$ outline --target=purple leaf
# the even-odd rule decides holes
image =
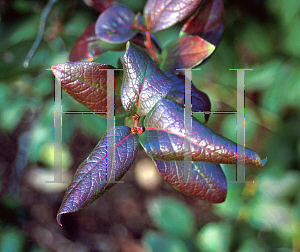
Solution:
[[[127,41],[133,37],[138,33],[138,29],[136,28],[134,19],[135,17],[133,12],[127,8],[123,6],[116,6],[110,8],[106,10],[101,14],[97,20],[95,28],[95,33],[100,39],[110,43],[122,43]]]
[[[245,156],[241,153],[236,154],[237,144],[229,140],[218,134],[200,122],[196,118],[192,117],[192,123],[191,132],[185,132],[184,121],[184,109],[178,103],[165,99],[157,103],[147,115],[144,121],[144,125],[146,129],[144,133],[140,135],[140,142],[149,156],[155,159],[167,161],[177,161],[184,160],[185,155],[189,155],[192,161],[199,161],[228,164],[236,164],[236,160],[240,164],[244,163],[248,165],[259,166],[263,166],[265,161],[262,162],[257,153],[247,148],[245,150]],[[186,141],[189,145],[184,147]]]
[[[73,62],[76,61],[80,61],[84,60],[91,61],[95,59],[100,55],[106,52],[111,51],[120,51],[125,50],[126,44],[124,43],[116,43],[112,44],[99,39],[95,34],[95,23],[93,23],[88,26],[83,34],[78,40],[73,47],[69,57],[69,60]]]
[[[166,97],[166,99],[172,100],[176,102],[182,106],[184,106],[185,102],[185,77],[181,75],[176,75],[167,73],[167,76],[172,79],[174,83],[173,86],[170,91]],[[193,112],[206,111],[211,111],[211,105],[208,95],[203,92],[199,90],[192,84],[191,91],[192,110]],[[205,116],[205,120],[208,121],[210,114],[211,113],[208,113],[203,116]]]
[[[82,35],[77,41],[73,47],[69,57],[69,60],[73,62],[78,61],[90,61],[94,60],[99,56],[104,53],[110,51],[122,51],[126,49],[126,43],[109,43],[102,40],[96,36],[95,31],[95,23],[91,23],[86,29]],[[145,48],[144,40],[146,40],[146,36],[138,32],[130,41],[139,46]],[[152,35],[151,39],[154,49],[160,53],[162,51]]]
[[[71,62],[54,65],[50,68],[64,90],[76,100],[85,106],[90,110],[94,112],[107,112],[107,69],[114,69],[114,67],[94,62]],[[114,80],[115,96],[115,117],[125,117],[127,114],[122,105],[120,96],[122,80],[122,71],[114,71],[115,81]]]
[[[87,5],[92,7],[97,10],[97,11],[101,13],[113,5],[116,2],[113,0],[84,0],[84,1]]]
[[[183,20],[184,19],[197,8],[201,1],[202,0],[148,0],[145,6],[144,11],[144,15],[146,26],[149,31],[154,32],[165,29]]]
[[[180,33],[180,36],[189,35],[197,35],[213,44],[213,45],[217,45],[221,39],[223,34],[224,28],[223,20],[224,8],[223,0],[212,0],[206,1],[204,3],[197,11],[183,26]]]
[[[160,59],[160,67],[163,71],[168,72],[174,72],[178,69],[188,68],[192,68],[198,65],[206,58],[211,55],[215,48],[216,47],[205,40],[197,36],[183,36],[185,37],[180,37],[172,41],[166,45],[162,52]]]
[[[219,164],[214,163],[186,161],[162,161],[153,159],[153,160],[162,176],[169,184],[177,189],[181,192],[201,199],[215,203],[219,203],[224,202],[226,197],[227,191],[227,183],[226,178]],[[185,162],[190,164],[185,167]]]
[[[114,185],[115,185],[115,181],[119,181],[132,165],[136,157],[138,150],[138,135],[132,133],[129,127],[121,126],[109,130],[103,137],[89,156],[78,168],[71,183],[67,189],[57,215],[57,220],[60,225],[60,218],[62,214],[74,212],[90,204],[98,198]],[[107,153],[107,149],[111,148],[115,153],[115,158],[113,159],[112,150],[111,153]],[[113,171],[108,171],[108,163],[112,163]],[[109,172],[112,175],[109,177]]]
[[[124,66],[124,74],[121,97],[122,103],[127,112],[131,114],[135,113],[141,116],[145,116],[157,102],[165,97],[170,90],[174,82],[166,76],[155,64],[144,50],[131,43],[127,43],[127,50],[124,56],[123,64]]]

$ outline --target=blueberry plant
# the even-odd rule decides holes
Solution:
[[[189,94],[191,98],[192,112],[206,111],[205,122],[209,119],[211,104],[207,95],[199,90],[192,84],[190,94],[185,93],[186,83],[183,69],[190,69],[195,67],[212,54],[223,34],[223,16],[224,8],[222,0],[148,0],[144,8],[143,17],[139,12],[136,16],[131,10],[122,5],[117,5],[111,1],[86,1],[102,12],[96,22],[89,25],[74,46],[70,54],[70,62],[54,65],[51,68],[63,89],[76,100],[92,111],[108,118],[108,84],[114,85],[114,118],[130,118],[129,126],[120,126],[109,129],[88,157],[78,168],[66,192],[57,215],[59,225],[61,215],[79,210],[93,202],[121,179],[135,161],[140,143],[145,151],[152,159],[164,179],[171,185],[183,193],[214,203],[219,203],[225,200],[227,192],[227,181],[219,163],[234,164],[242,162],[248,165],[261,166],[265,163],[255,151],[245,148],[245,155],[237,153],[237,144],[223,137],[192,116],[190,128],[185,127],[185,105]],[[177,39],[170,42],[162,49],[155,38],[155,32],[168,28],[185,19],[185,21]],[[108,51],[121,51],[125,50],[123,61],[118,60],[118,71],[113,66],[92,62],[97,56]],[[111,84],[108,80],[108,70],[113,70],[114,75]]]

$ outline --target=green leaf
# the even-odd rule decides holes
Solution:
[[[163,234],[157,233],[153,231],[149,231],[143,236],[142,241],[146,250],[148,251],[163,252],[187,252],[189,251],[184,243],[179,239],[173,238]]]
[[[155,199],[150,202],[147,207],[148,212],[152,220],[156,226],[164,231],[168,234],[177,237],[188,237],[194,233],[196,227],[195,225],[196,221],[192,213],[186,204],[176,199],[168,197],[161,197],[156,199]]]
[[[197,236],[197,243],[199,247],[199,248],[203,250],[203,252],[217,252],[215,251],[229,252],[229,248],[230,238],[231,227],[227,224],[223,223],[210,223],[203,227]]]
[[[25,245],[25,237],[23,233],[19,230],[15,228],[8,228],[0,230],[1,243],[0,244],[0,252],[22,252]]]
[[[255,91],[266,90],[266,89],[271,87],[272,85],[280,75],[280,70],[282,65],[282,61],[280,60],[272,60],[263,64],[259,64],[254,66],[252,71],[248,71],[245,75],[245,81],[246,89],[250,91]]]
[[[249,239],[245,240],[237,251],[238,252],[253,252],[251,251],[260,252],[268,252],[269,250],[264,246],[262,244],[258,239],[252,238],[247,238]],[[272,251],[274,251],[273,249]],[[281,252],[283,252],[282,250]]]
[[[235,219],[239,216],[240,211],[244,204],[242,196],[243,184],[235,183],[229,183],[228,186],[228,190],[227,194],[226,201],[220,204],[217,204],[213,206],[214,213],[223,218],[230,218]]]

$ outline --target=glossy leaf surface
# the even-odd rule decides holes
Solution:
[[[148,0],[145,6],[144,11],[144,15],[146,26],[149,31],[154,32],[168,28],[184,19],[197,8],[201,1],[202,0]]]
[[[101,13],[112,6],[115,2],[114,0],[84,0],[84,1],[87,5],[92,7],[97,10],[97,11]]]
[[[67,213],[74,212],[85,207],[94,201],[117,183],[113,183],[120,180],[132,165],[136,157],[138,149],[138,135],[132,133],[129,127],[121,126],[109,130],[103,137],[89,156],[78,168],[71,183],[70,184],[66,192],[57,215],[57,220],[60,225],[60,215]],[[113,171],[110,171],[112,176],[108,177],[107,163],[112,162]],[[114,149],[115,155],[113,160],[113,155],[108,155],[107,150],[109,148]]]
[[[52,71],[64,90],[76,100],[85,106],[90,110],[94,112],[107,112],[107,69],[114,69],[114,67],[94,62],[71,62],[67,63],[64,63],[51,66]],[[116,117],[122,117],[127,115],[121,103],[120,91],[122,80],[122,70],[114,71],[115,81],[114,79],[115,91],[115,113]]]
[[[219,164],[213,163],[203,162],[176,161],[162,161],[153,159],[153,160],[162,176],[169,184],[177,189],[181,192],[201,199],[215,203],[219,203],[224,202],[226,197],[227,191],[227,183],[225,175],[222,170]],[[187,162],[191,165],[185,166],[185,165],[186,162]]]
[[[167,76],[173,80],[174,82],[173,86],[170,91],[166,97],[166,99],[172,100],[176,102],[182,106],[184,106],[185,102],[185,77],[181,75],[176,75],[167,73]],[[206,93],[203,92],[199,90],[192,84],[191,89],[191,90],[192,112],[206,111],[210,111],[211,109],[211,104],[209,98]],[[208,121],[210,114],[208,113],[209,114],[205,114],[205,120]]]
[[[184,25],[181,30],[180,34],[181,36],[188,35],[197,35],[214,45],[217,45],[221,39],[223,34],[224,28],[223,20],[224,8],[223,0],[212,0],[206,1],[204,3],[197,11]]]
[[[110,43],[122,43],[127,41],[133,37],[138,33],[138,29],[135,26],[135,22],[134,20],[135,16],[133,12],[127,8],[123,6],[116,6],[108,9],[101,14],[97,20],[95,28],[95,33],[100,39]]]
[[[216,47],[205,40],[197,36],[183,36],[185,37],[180,37],[172,41],[166,45],[162,52],[160,59],[160,67],[163,71],[168,72],[174,72],[178,69],[188,68],[192,68],[198,65],[206,58],[211,55],[215,48]]]
[[[95,23],[93,23],[88,26],[83,34],[78,40],[73,47],[70,54],[69,59],[72,62],[85,60],[90,61],[94,60],[95,59],[100,55],[106,52],[111,51],[120,51],[125,50],[126,45],[124,44],[126,43],[109,43],[102,40],[97,37],[95,33]]]
[[[174,82],[166,76],[154,63],[145,51],[132,43],[128,43],[128,47],[123,59],[124,70],[124,74],[121,97],[124,108],[130,113],[136,113],[141,116],[145,116],[157,102],[164,98],[170,90]]]
[[[245,163],[246,164],[256,166],[263,166],[266,160],[263,160],[263,164],[257,153],[247,148],[245,150],[245,157],[240,153],[236,153],[237,144],[229,140],[218,134],[200,122],[196,118],[192,117],[192,128],[191,132],[185,132],[184,121],[184,108],[175,102],[165,99],[156,104],[153,108],[147,115],[144,121],[144,125],[146,130],[140,137],[140,142],[149,156],[155,159],[166,161],[183,161],[185,155],[190,155],[192,161],[199,161],[228,164],[236,164],[236,160],[241,164]],[[184,148],[185,144],[185,138],[189,145]]]

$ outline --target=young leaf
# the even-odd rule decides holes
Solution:
[[[163,71],[168,72],[174,72],[178,69],[188,68],[192,68],[198,65],[206,58],[211,55],[215,48],[216,47],[205,40],[197,36],[183,36],[185,37],[180,37],[172,41],[166,45],[162,52],[160,59],[160,67]]]
[[[226,197],[227,191],[227,183],[225,175],[222,170],[219,164],[214,163],[186,161],[162,161],[153,159],[153,160],[162,176],[169,184],[177,189],[181,192],[201,199],[215,203],[219,203],[224,202]],[[186,170],[185,163],[188,162],[191,164],[187,168]]]
[[[145,6],[144,11],[144,15],[146,26],[149,31],[154,32],[165,29],[183,20],[184,19],[197,8],[201,1],[202,0],[184,0],[186,1],[178,0],[148,0]]]
[[[93,23],[88,26],[83,34],[77,41],[73,47],[70,54],[69,59],[69,60],[73,62],[76,61],[80,61],[84,60],[91,61],[95,59],[100,55],[108,51],[120,51],[125,50],[126,44],[124,43],[116,43],[114,44],[106,42],[98,38],[95,33],[95,23]]]
[[[223,0],[211,0],[209,1],[205,1],[203,5],[199,8],[195,14],[191,17],[188,20],[183,26],[180,32],[180,36],[191,35],[197,35],[214,45],[218,44],[222,37],[224,29],[223,21],[224,7]]]
[[[92,7],[97,10],[97,11],[101,13],[112,6],[113,5],[115,1],[113,0],[84,0],[84,1],[87,5]]]
[[[107,73],[107,69],[114,69],[114,67],[94,62],[70,62],[54,65],[51,68],[53,73],[60,83],[63,89],[77,101],[84,105],[90,110],[94,112],[107,112]],[[114,71],[115,81],[114,80],[115,90],[115,117],[123,117],[127,115],[126,111],[124,109],[121,102],[120,92],[122,80],[122,71]]]
[[[145,116],[157,102],[165,97],[170,90],[174,82],[166,76],[154,63],[145,51],[132,43],[127,43],[127,50],[124,56],[123,64],[124,66],[124,74],[121,97],[122,103],[128,113],[136,113],[141,116]]]
[[[184,106],[185,102],[185,77],[181,75],[176,75],[167,73],[166,75],[173,80],[174,84],[169,93],[167,94],[166,99],[172,100],[176,102],[182,106]],[[203,92],[199,90],[192,84],[191,91],[192,110],[193,112],[206,111],[210,111],[211,109],[211,105],[208,95]],[[210,113],[203,115],[205,116],[205,120],[208,121],[210,114]]]
[[[184,121],[184,109],[178,103],[165,99],[158,102],[147,115],[144,121],[145,132],[140,137],[140,142],[148,155],[155,159],[166,161],[173,161],[184,160],[184,155],[191,155],[192,161],[199,161],[228,164],[234,164],[238,163],[256,166],[263,166],[267,160],[261,160],[257,153],[245,147],[245,156],[241,153],[236,153],[237,144],[229,140],[218,134],[200,122],[196,118],[192,117],[192,125],[191,132],[185,132]],[[185,146],[186,140],[189,144],[189,146]]]
[[[135,23],[134,19],[135,17],[133,12],[127,8],[123,6],[116,6],[108,9],[101,14],[97,20],[95,28],[95,33],[100,39],[110,43],[122,43],[127,41],[133,37],[138,33],[138,29],[135,27]]]
[[[115,181],[119,181],[132,165],[136,157],[138,150],[138,135],[132,133],[130,128],[125,126],[121,126],[109,130],[103,137],[89,156],[78,168],[71,183],[67,189],[57,215],[57,220],[60,225],[61,215],[67,213],[74,212],[90,204],[98,198],[114,185],[115,185]],[[113,171],[108,171],[108,163],[112,162]],[[115,151],[113,160],[112,150],[110,155],[106,150],[110,148]],[[109,177],[109,172],[112,175]]]

